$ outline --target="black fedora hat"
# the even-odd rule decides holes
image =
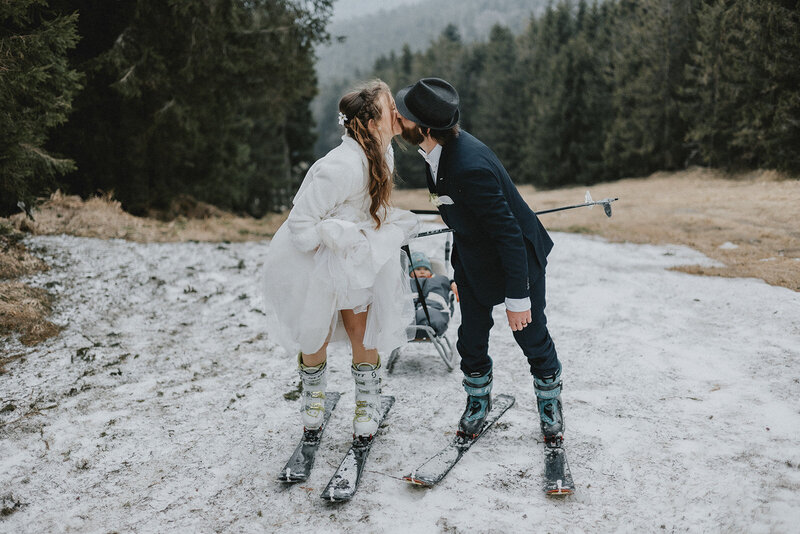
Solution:
[[[423,78],[416,83],[398,91],[395,99],[398,112],[401,116],[414,122],[423,127],[438,130],[445,130],[451,128],[457,124],[459,119],[459,97],[455,88],[447,82],[439,78]]]

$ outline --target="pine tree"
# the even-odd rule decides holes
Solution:
[[[48,134],[53,127],[65,121],[70,111],[72,99],[80,87],[80,75],[68,66],[66,51],[74,47],[78,39],[76,28],[77,14],[58,16],[50,11],[45,0],[14,0],[0,3],[0,112],[0,215],[7,215],[17,210],[18,201],[30,207],[37,196],[44,194],[53,183],[54,176],[74,169],[74,161],[47,152],[44,147]]]
[[[519,173],[520,159],[519,140],[523,130],[521,79],[518,67],[518,53],[515,39],[508,28],[496,25],[491,31],[489,39],[485,46],[476,46],[480,50],[482,67],[475,83],[477,90],[476,104],[472,110],[471,125],[472,132],[476,135],[496,153],[513,178]]]
[[[696,144],[704,161],[712,165],[728,167],[753,167],[764,166],[800,172],[800,114],[800,73],[797,68],[800,57],[800,8],[771,0],[760,2],[742,0],[735,2],[713,1],[701,9],[696,49],[687,70],[686,102],[682,112],[692,126],[687,138]]]
[[[76,105],[78,111],[54,142],[70,148],[79,164],[79,172],[68,177],[74,191],[87,195],[98,189],[113,190],[126,208],[136,213],[167,205],[175,195],[185,193],[220,206],[259,214],[271,201],[266,196],[275,188],[287,187],[297,179],[295,171],[303,158],[309,158],[313,139],[309,114],[304,111],[317,88],[313,70],[313,44],[326,37],[323,27],[330,14],[332,0],[316,0],[300,4],[281,0],[123,0],[117,16],[111,18],[112,31],[86,27],[96,45],[79,64],[87,72],[88,89]],[[93,19],[100,18],[107,5],[84,0],[81,9]],[[65,7],[76,2],[61,0]]]
[[[657,169],[675,169],[684,165],[686,156],[683,140],[687,127],[679,112],[679,92],[684,83],[685,66],[691,46],[694,40],[696,0],[645,0],[632,5],[622,1],[618,16],[615,54],[619,59],[615,62],[614,99],[616,118],[606,140],[606,157],[617,173],[641,175]]]
[[[578,127],[578,136],[575,142],[580,168],[575,177],[576,182],[589,184],[612,177],[604,158],[604,148],[605,136],[609,129],[614,118],[613,109],[609,104],[612,98],[613,87],[610,78],[612,70],[611,39],[613,29],[610,5],[605,3],[600,5],[595,2],[585,13],[575,47],[581,52],[577,56],[582,60],[579,69],[584,82],[580,123]]]
[[[439,38],[434,41],[424,55],[420,66],[423,71],[427,71],[432,75],[455,82],[460,74],[460,65],[464,49],[464,45],[457,27],[451,23],[443,31]]]
[[[412,77],[414,61],[414,57],[409,46],[406,42],[402,49],[402,54],[400,58],[399,73],[399,77],[397,81],[399,87],[408,85],[412,83]]]
[[[762,19],[762,30],[757,33],[755,37],[766,38],[766,45],[758,48],[764,51],[765,73],[764,83],[768,98],[759,102],[761,114],[771,116],[766,125],[763,145],[764,157],[762,165],[788,171],[800,177],[800,94],[800,14],[800,4],[794,2],[769,0],[763,4],[766,9]],[[771,102],[775,104],[771,111],[767,106]]]
[[[570,141],[570,121],[572,112],[567,85],[574,81],[574,73],[565,68],[571,59],[566,48],[574,34],[574,21],[569,3],[561,2],[554,8],[549,8],[539,20],[532,23],[522,41],[525,51],[522,55],[522,68],[524,72],[524,96],[527,106],[525,113],[527,134],[521,138],[522,162],[520,176],[523,181],[550,187],[563,183],[563,178],[569,171],[568,145]]]

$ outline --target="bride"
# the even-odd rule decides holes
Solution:
[[[348,339],[352,348],[352,375],[355,381],[356,403],[353,424],[355,436],[368,439],[376,433],[380,411],[381,371],[379,352],[389,352],[406,341],[406,327],[413,319],[413,304],[401,259],[400,248],[417,228],[419,219],[409,212],[390,207],[389,198],[392,188],[393,164],[392,137],[401,133],[394,100],[388,85],[375,79],[344,95],[339,102],[339,122],[346,129],[341,144],[315,163],[306,174],[288,218],[272,239],[265,264],[265,294],[273,327],[270,331],[290,354],[296,354],[303,390],[301,413],[305,431],[318,431],[323,421],[327,366],[327,348],[329,343]]]

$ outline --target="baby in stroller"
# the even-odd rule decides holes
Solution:
[[[423,252],[413,252],[411,256],[411,263],[409,267],[410,282],[411,290],[416,295],[414,299],[416,311],[415,325],[430,326],[438,336],[442,336],[447,329],[450,318],[454,310],[453,295],[457,295],[457,288],[455,282],[440,274],[434,274],[429,258]],[[425,339],[430,336],[425,329],[418,328],[414,337],[418,339]],[[419,296],[420,291],[425,302],[424,305]]]
[[[439,259],[431,261],[427,255],[418,251],[411,253],[408,247],[404,249],[410,260],[409,267],[409,284],[414,297],[416,312],[415,323],[407,327],[409,338],[413,343],[431,343],[450,372],[456,367],[456,353],[446,334],[449,322],[454,311],[454,301],[458,296],[456,284],[447,276],[440,273],[448,273],[447,264],[449,260],[450,240],[448,235],[445,245],[444,263]],[[387,364],[387,370],[391,374],[403,348],[398,346],[390,355]]]

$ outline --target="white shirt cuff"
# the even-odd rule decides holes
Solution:
[[[505,298],[505,303],[507,310],[513,312],[522,312],[527,311],[532,308],[529,296],[524,298],[520,299]]]

